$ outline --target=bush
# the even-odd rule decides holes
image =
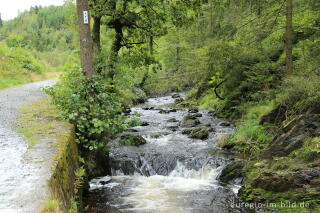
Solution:
[[[92,150],[98,150],[106,148],[107,142],[117,134],[125,129],[124,116],[121,114],[122,110],[121,104],[116,95],[110,92],[110,88],[103,78],[96,76],[90,79],[85,77],[76,66],[70,71],[54,86],[45,89],[47,93],[52,96],[53,102],[59,108],[62,113],[62,115],[66,120],[75,125],[78,141],[85,148]]]

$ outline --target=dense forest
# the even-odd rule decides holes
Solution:
[[[220,178],[222,182],[229,183],[236,178],[244,177],[238,196],[243,202],[277,203],[286,202],[303,202],[305,206],[277,207],[279,211],[296,212],[320,210],[320,41],[320,0],[194,0],[161,1],[153,0],[89,0],[87,4],[79,2],[66,1],[63,6],[33,7],[13,20],[0,22],[0,89],[15,85],[60,75],[60,80],[54,87],[45,88],[64,118],[75,126],[83,166],[86,170],[87,179],[107,174],[100,164],[110,150],[108,143],[125,130],[139,124],[139,115],[128,117],[125,112],[130,107],[145,102],[148,98],[186,91],[186,97],[176,101],[176,106],[213,111],[216,117],[225,119],[237,126],[234,132],[221,138],[218,145],[221,149],[243,155],[245,160],[232,162],[224,169]],[[90,8],[90,26],[83,25],[81,16],[83,7]],[[84,46],[83,38],[87,38],[86,49],[79,45],[79,37]]]

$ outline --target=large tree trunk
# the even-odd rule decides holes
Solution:
[[[89,9],[88,0],[77,0],[77,7],[78,21],[80,36],[80,48],[81,64],[83,69],[86,76],[89,77],[93,76],[94,72],[93,65],[93,60],[92,55],[93,49],[92,40],[90,32],[90,22]],[[87,11],[88,15],[87,23],[84,22],[84,11]]]
[[[288,74],[294,73],[293,72],[293,31],[293,26],[292,22],[293,16],[293,0],[287,0],[286,11],[286,70]]]
[[[100,35],[101,25],[101,17],[99,16],[97,17],[93,17],[94,22],[93,25],[93,30],[92,34],[93,42],[93,48],[95,53],[100,53],[101,51],[101,39]]]

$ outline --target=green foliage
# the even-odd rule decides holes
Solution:
[[[139,126],[143,124],[143,121],[138,117],[142,116],[140,114],[136,112],[133,116],[131,116],[127,119],[127,123],[128,127],[132,127]]]
[[[107,144],[110,139],[127,127],[124,123],[124,116],[121,114],[122,108],[118,98],[114,94],[110,93],[110,88],[107,83],[103,78],[96,76],[90,79],[85,77],[77,67],[73,67],[55,86],[46,89],[47,93],[52,96],[53,102],[61,111],[64,118],[71,123],[75,125],[76,129],[78,142],[84,147],[91,150],[105,149]]]
[[[273,107],[272,108],[272,104],[266,105],[261,104],[254,106],[247,106],[247,113],[241,120],[238,124],[239,128],[233,133],[226,138],[223,142],[218,145],[224,147],[231,147],[236,150],[243,152],[252,156],[253,157],[257,157],[260,153],[270,142],[273,138],[273,134],[272,134],[267,126],[263,126],[259,124],[261,116],[271,111]]]
[[[1,75],[0,82],[0,89],[2,89],[20,84],[27,83],[43,79],[52,78],[58,74],[56,72],[52,72],[52,68],[48,67],[45,61],[39,60],[33,56],[30,52],[24,48],[19,47],[11,48],[7,46],[5,42],[0,42],[0,77]]]
[[[0,89],[6,88],[20,84],[51,78],[55,78],[58,76],[62,66],[78,54],[76,50],[78,47],[77,33],[75,29],[76,18],[75,13],[75,5],[68,0],[63,6],[39,7],[33,7],[28,11],[24,12],[14,19],[6,22],[0,29],[0,51],[1,55],[0,60]]]
[[[311,74],[307,76],[293,76],[288,78],[284,83],[278,96],[279,101],[278,101],[280,105],[287,107],[287,116],[293,116],[308,112],[311,113],[319,113],[320,97],[320,80],[318,76],[314,74]]]

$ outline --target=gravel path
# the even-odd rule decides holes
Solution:
[[[15,128],[15,123],[20,107],[28,102],[33,101],[41,97],[47,96],[41,91],[40,87],[54,84],[54,81],[43,81],[0,91],[0,213],[20,212],[29,213],[40,212],[39,206],[41,202],[46,196],[46,189],[48,176],[50,176],[51,165],[52,161],[50,159],[54,152],[48,148],[48,143],[42,142],[31,149],[27,149],[27,143],[21,134],[19,134]]]

